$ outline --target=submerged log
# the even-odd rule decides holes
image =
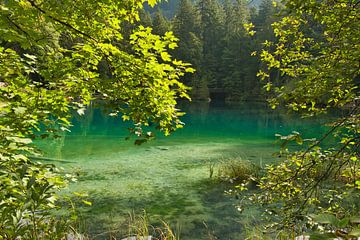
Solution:
[[[59,159],[46,157],[40,156],[30,156],[28,157],[32,160],[47,161],[61,162],[64,163],[74,163],[74,162],[66,160]]]

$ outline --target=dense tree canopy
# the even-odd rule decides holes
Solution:
[[[142,133],[142,126],[153,124],[166,135],[183,125],[178,118],[181,114],[176,107],[176,99],[180,97],[187,98],[186,87],[177,80],[185,73],[194,71],[188,65],[180,61],[173,60],[167,50],[177,47],[177,39],[169,32],[162,36],[153,35],[150,28],[140,27],[130,31],[124,27],[139,20],[138,11],[143,6],[144,0],[128,1],[60,1],[23,0],[19,1],[2,1],[0,5],[0,196],[0,239],[14,239],[18,237],[29,239],[43,238],[50,239],[61,239],[56,234],[66,234],[66,230],[56,232],[56,227],[61,227],[50,220],[49,211],[56,206],[56,191],[65,181],[59,178],[54,167],[32,162],[27,156],[37,154],[31,146],[32,137],[39,136],[43,137],[56,136],[56,132],[66,130],[70,127],[69,117],[73,110],[83,115],[85,107],[95,98],[111,104],[112,116],[122,112],[122,120],[130,120],[135,123],[134,134],[144,138],[151,137],[151,133]],[[152,0],[149,4],[154,5],[156,1]]]
[[[284,5],[283,17],[272,25],[277,41],[265,41],[265,47],[260,54],[266,68],[259,72],[259,76],[267,81],[266,86],[269,91],[273,91],[273,97],[270,102],[274,108],[278,105],[285,104],[292,110],[302,113],[307,116],[325,112],[331,109],[342,109],[342,114],[337,113],[335,121],[330,124],[330,130],[323,138],[316,140],[303,140],[298,132],[281,138],[284,148],[281,153],[287,159],[278,165],[269,166],[267,176],[261,180],[260,186],[265,192],[260,198],[266,202],[277,203],[283,207],[283,211],[275,210],[277,214],[282,214],[284,222],[290,219],[291,224],[298,222],[306,222],[306,216],[311,213],[330,213],[343,220],[342,228],[349,227],[339,233],[341,226],[337,223],[327,237],[350,237],[358,236],[358,230],[351,231],[350,222],[348,216],[357,215],[359,210],[360,185],[359,146],[359,88],[360,64],[360,23],[359,19],[360,7],[360,2],[356,0],[348,1],[304,1],[290,0],[283,1]],[[309,143],[305,150],[296,152],[288,151],[286,143],[293,140],[300,144]],[[338,143],[334,146],[328,147],[323,143],[331,137]],[[322,219],[322,223],[333,223]]]
[[[66,179],[58,174],[54,166],[33,162],[30,157],[39,154],[32,144],[33,137],[57,137],[58,131],[69,131],[71,114],[75,112],[81,115],[92,100],[99,100],[111,110],[110,115],[121,115],[123,119],[134,122],[132,132],[141,138],[135,142],[140,143],[153,136],[151,132],[144,131],[143,126],[154,126],[166,135],[183,125],[179,118],[182,114],[176,106],[177,98],[188,98],[186,83],[192,86],[192,97],[200,99],[209,99],[209,88],[225,90],[227,101],[237,101],[252,98],[263,99],[259,78],[265,81],[265,87],[272,97],[269,102],[274,108],[281,104],[309,116],[335,109],[343,111],[329,126],[329,132],[321,139],[302,139],[300,134],[295,132],[288,136],[280,136],[283,148],[279,155],[282,159],[278,165],[268,166],[266,176],[257,180],[263,192],[256,196],[258,201],[274,206],[271,213],[281,216],[281,223],[293,227],[299,223],[309,224],[309,213],[330,213],[340,219],[356,214],[360,210],[359,125],[360,33],[359,0],[316,1],[286,0],[274,3],[269,0],[263,0],[258,9],[251,8],[245,0],[232,1],[200,0],[195,3],[189,0],[180,0],[174,19],[166,19],[159,8],[151,14],[142,9],[144,2],[153,7],[157,0],[103,1],[8,0],[0,2],[0,239],[61,239],[68,230],[67,225],[55,218],[49,212],[58,206],[56,192],[66,184]],[[286,144],[293,140],[307,148],[296,152],[289,151]],[[350,237],[354,230],[349,219],[343,235]],[[332,137],[339,143],[328,148],[323,141]],[[198,71],[192,76],[193,69],[183,61],[192,63]],[[338,238],[336,229],[329,233]],[[283,9],[278,16],[273,16],[279,9]]]

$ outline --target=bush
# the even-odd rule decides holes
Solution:
[[[221,163],[218,168],[218,176],[221,180],[226,181],[234,182],[235,181],[243,181],[252,180],[254,176],[255,177],[259,176],[261,168],[250,161],[248,160],[244,160],[240,158],[231,158],[233,159],[226,160]]]

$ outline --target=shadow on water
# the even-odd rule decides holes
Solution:
[[[150,223],[156,226],[161,225],[161,220],[168,222],[176,230],[179,225],[181,230],[180,238],[188,240],[216,239],[241,239],[245,225],[257,217],[247,217],[237,211],[235,207],[238,201],[233,197],[223,195],[230,185],[209,180],[209,165],[218,163],[229,158],[240,158],[260,165],[275,161],[272,154],[279,149],[275,143],[275,133],[288,134],[292,131],[304,132],[305,136],[313,137],[322,133],[325,129],[318,126],[327,119],[305,120],[293,115],[287,115],[282,112],[275,112],[262,104],[245,104],[237,106],[229,106],[212,102],[195,104],[183,107],[187,113],[184,117],[185,127],[167,138],[159,136],[155,141],[136,147],[132,142],[123,140],[128,134],[129,123],[123,123],[117,118],[111,118],[99,109],[89,109],[85,116],[74,117],[72,132],[66,134],[60,139],[37,142],[48,158],[61,160],[55,163],[78,176],[78,182],[71,184],[70,191],[88,192],[92,206],[79,209],[84,218],[83,228],[97,239],[109,239],[105,233],[110,230],[117,230],[121,238],[127,234],[127,220],[130,212],[134,211],[139,215],[144,208],[150,219]],[[62,163],[66,159],[72,162]]]
[[[90,199],[94,206],[81,209],[81,213],[86,221],[85,225],[86,231],[97,239],[107,239],[104,229],[111,230],[114,235],[114,229],[118,237],[124,237],[127,233],[127,218],[130,212],[134,210],[136,214],[141,215],[143,209],[147,213],[151,225],[155,227],[160,227],[163,221],[169,223],[173,230],[177,231],[180,229],[180,234],[181,239],[194,240],[209,239],[210,234],[213,239],[239,239],[242,232],[242,225],[239,220],[239,213],[235,210],[235,205],[237,201],[234,196],[225,196],[224,191],[230,189],[231,185],[208,179],[194,184],[190,187],[198,191],[189,195],[174,192],[169,189],[159,189],[145,196],[134,196],[130,198],[124,198],[120,196],[110,196],[103,193],[90,193]]]

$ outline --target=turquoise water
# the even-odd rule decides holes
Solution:
[[[92,207],[80,207],[83,220],[82,227],[96,239],[108,239],[107,231],[117,231],[122,237],[126,232],[129,213],[141,214],[145,209],[151,224],[158,226],[162,220],[170,223],[171,227],[179,232],[181,239],[192,240],[209,239],[210,235],[219,239],[241,239],[245,226],[249,226],[258,220],[258,212],[239,213],[236,209],[238,201],[234,196],[225,195],[224,191],[232,187],[228,184],[220,183],[216,179],[217,166],[233,158],[249,160],[261,166],[277,160],[272,154],[278,150],[275,133],[286,134],[296,131],[303,133],[305,137],[320,136],[325,130],[321,125],[326,119],[305,119],[279,111],[273,111],[264,104],[252,104],[248,103],[234,106],[212,103],[184,104],[183,108],[187,113],[182,120],[187,125],[169,137],[158,136],[156,140],[139,146],[134,145],[134,139],[127,141],[123,140],[128,136],[127,128],[131,125],[122,122],[118,119],[110,117],[99,109],[88,108],[85,116],[74,116],[72,130],[59,139],[47,139],[37,143],[48,158],[56,159],[55,164],[62,167],[67,171],[77,175],[78,181],[70,184],[70,190],[89,194],[88,200],[92,201]],[[214,176],[210,178],[210,165],[215,166]]]

